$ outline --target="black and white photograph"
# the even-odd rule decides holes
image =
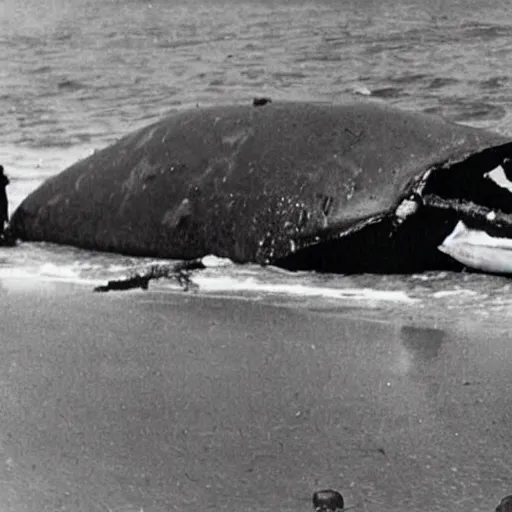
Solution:
[[[512,512],[512,3],[499,0],[0,0],[0,512]]]

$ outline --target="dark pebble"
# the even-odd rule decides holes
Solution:
[[[314,492],[312,500],[315,511],[329,511],[344,510],[344,499],[340,493],[331,489],[327,489]]]
[[[496,512],[512,512],[512,495],[510,495],[503,498],[500,503],[496,508]]]
[[[267,103],[271,103],[273,101],[269,98],[261,97],[257,97],[253,99],[253,106],[259,107],[257,106],[263,106],[267,104]]]

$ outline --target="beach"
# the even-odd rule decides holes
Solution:
[[[511,284],[504,277],[444,271],[405,275],[344,275],[291,272],[255,265],[229,265],[193,273],[189,292],[182,292],[176,279],[150,284],[149,291],[93,293],[93,287],[146,272],[155,265],[176,263],[39,243],[21,243],[12,248],[0,248],[0,512],[80,511],[137,512],[228,510],[255,512],[311,512],[312,492],[329,487],[339,490],[356,512],[491,511],[512,489],[509,469],[512,405]],[[508,4],[501,1],[333,0],[298,1],[160,0],[0,0],[0,162],[10,180],[8,190],[10,213],[45,180],[131,132],[183,109],[231,104],[251,104],[255,96],[281,101],[341,102],[347,95],[413,111],[434,114],[511,137],[512,133],[512,31]]]
[[[420,319],[375,321],[345,310],[325,312],[230,298],[212,298],[200,294],[142,291],[96,294],[88,287],[52,282],[26,282],[4,279],[2,283],[0,440],[2,448],[0,483],[1,511],[127,511],[212,510],[289,511],[310,510],[313,491],[331,486],[344,494],[346,505],[364,511],[491,510],[509,490],[510,429],[512,376],[509,363],[512,353],[506,327],[490,329],[446,321],[428,326]]]

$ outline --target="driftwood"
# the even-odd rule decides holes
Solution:
[[[153,265],[145,273],[135,273],[132,277],[109,281],[106,285],[98,286],[94,288],[94,292],[100,292],[117,291],[141,288],[147,291],[150,280],[164,278],[171,279],[175,279],[184,291],[188,291],[192,283],[190,277],[191,271],[206,268],[200,259],[194,260],[185,261],[172,265],[163,264],[161,265]]]

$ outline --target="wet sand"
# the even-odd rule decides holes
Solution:
[[[87,288],[50,283],[31,286],[3,281],[0,332],[0,511],[144,511],[197,510],[310,511],[312,491],[330,486],[344,493],[346,504],[362,511],[492,511],[503,495],[512,493],[510,461],[511,448],[512,344],[506,330],[465,328],[462,321],[442,330],[413,321],[375,322],[358,318],[356,313],[340,315],[266,305],[253,301],[208,298],[185,294],[142,292],[94,294]]]

